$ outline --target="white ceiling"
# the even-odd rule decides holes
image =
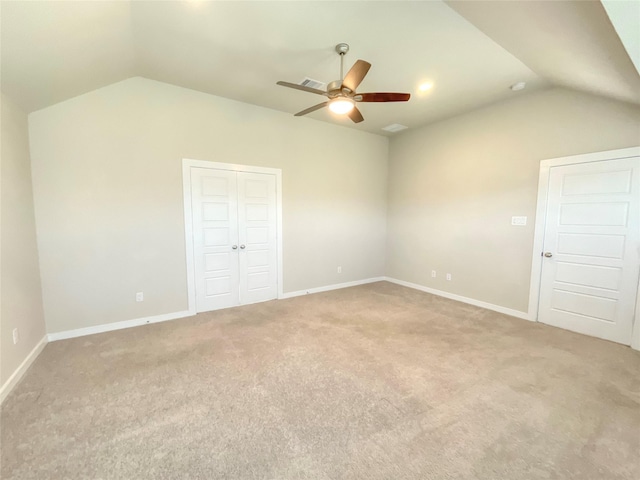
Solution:
[[[640,1],[602,0],[602,4],[636,69],[640,74]]]
[[[335,43],[346,42],[352,47],[345,59],[346,69],[359,58],[374,65],[357,91],[395,91],[412,93],[409,103],[359,104],[366,121],[356,125],[343,117],[332,116],[325,108],[307,116],[382,135],[381,127],[395,122],[414,127],[553,84],[564,85],[640,104],[640,79],[599,2],[455,2],[425,1],[353,2],[303,1],[285,2],[191,1],[39,1],[1,2],[2,90],[30,112],[132,76],[141,76],[293,114],[322,101],[322,97],[277,86],[278,79],[297,83],[306,77],[326,82],[339,78],[339,57],[334,51]],[[516,94],[507,87],[519,81],[527,81],[527,89]],[[427,80],[435,86],[425,94],[418,91],[418,86]]]
[[[520,59],[538,74],[556,84],[633,103],[640,104],[640,77],[600,1],[543,1],[521,2],[487,1],[475,2],[452,0],[448,4],[494,40]],[[633,4],[640,10],[640,2],[633,0],[625,3]],[[640,23],[635,23],[636,35],[640,36]]]

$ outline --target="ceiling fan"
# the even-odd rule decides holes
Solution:
[[[386,92],[364,93],[357,93],[356,89],[369,71],[371,64],[359,59],[343,77],[343,66],[344,56],[349,50],[349,45],[345,43],[340,43],[334,48],[340,56],[340,80],[328,83],[326,92],[322,90],[284,81],[278,81],[277,84],[283,86],[324,96],[329,98],[329,100],[308,108],[297,113],[293,116],[302,116],[328,106],[331,111],[338,114],[347,114],[353,122],[358,123],[364,120],[362,114],[356,106],[356,102],[398,102],[409,101],[410,93],[390,93]]]

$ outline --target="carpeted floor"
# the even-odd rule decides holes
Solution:
[[[2,407],[1,479],[479,479],[557,479],[604,480],[640,478],[640,354],[627,347],[514,318],[383,282],[369,285],[204,314],[182,320],[50,343]]]

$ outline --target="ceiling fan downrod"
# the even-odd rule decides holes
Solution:
[[[344,60],[344,56],[349,50],[349,45],[345,43],[338,43],[335,48],[336,52],[340,55],[341,62],[340,63],[340,81],[342,81],[344,77],[343,66]]]

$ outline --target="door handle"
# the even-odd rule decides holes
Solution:
[[[239,247],[237,245],[233,245],[232,248],[233,249],[235,250]]]
[[[545,252],[544,254],[544,258],[545,257],[549,258],[553,256],[554,255],[550,252]]]
[[[245,245],[243,244],[244,245],[240,245],[241,250],[242,249],[245,249]]]

